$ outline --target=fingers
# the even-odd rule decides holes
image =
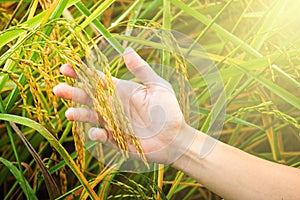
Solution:
[[[92,100],[84,90],[70,86],[66,84],[57,84],[53,89],[54,94],[58,97],[63,98],[68,100],[72,100],[78,103],[83,104],[90,106],[94,105],[93,104]]]
[[[104,120],[102,119],[100,119],[100,123],[97,118],[96,113],[94,110],[92,110],[85,108],[69,108],[65,113],[66,118],[71,121],[88,122],[88,123],[99,124],[104,124]]]
[[[104,85],[104,89],[107,89],[107,83],[105,74],[99,71],[97,71],[97,73],[101,79]],[[112,76],[113,77],[111,77],[113,82],[115,85],[119,83],[120,79],[117,78]]]
[[[91,128],[88,133],[89,138],[94,141],[98,141],[102,143],[106,143],[108,139],[108,134],[109,134],[105,129],[95,128]]]
[[[60,72],[66,76],[67,76],[71,78],[75,78],[76,80],[77,76],[77,75],[74,69],[73,68],[70,64],[65,64],[60,67]]]
[[[154,71],[145,60],[144,60],[131,48],[126,48],[123,55],[125,63],[129,71],[132,73],[141,81],[146,85],[150,83],[157,82],[159,82],[161,78],[157,75]]]

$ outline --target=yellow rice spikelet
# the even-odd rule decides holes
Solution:
[[[142,148],[137,138],[136,137],[129,121],[125,114],[121,101],[118,96],[115,90],[115,85],[113,82],[112,77],[109,70],[109,66],[105,56],[101,52],[96,50],[97,58],[98,64],[102,70],[105,76],[105,84],[103,79],[99,76],[96,70],[90,60],[87,59],[88,65],[83,63],[79,68],[78,65],[75,69],[88,95],[92,98],[95,110],[97,115],[98,121],[104,120],[107,124],[108,128],[112,135],[117,145],[122,151],[123,156],[128,157],[128,143],[133,144],[142,161],[143,161],[147,167],[148,165],[146,158]]]
[[[171,31],[167,30],[163,30],[163,33],[158,33],[154,31],[154,32],[157,36],[161,38],[161,40],[166,47],[170,50],[171,56],[175,61],[175,69],[177,73],[179,73],[178,79],[179,87],[179,92],[178,92],[180,96],[178,98],[179,104],[186,120],[190,119],[189,118],[190,104],[188,95],[186,95],[188,84],[187,84],[189,79],[187,69],[187,65],[186,60],[181,49],[180,48],[178,43],[176,39],[173,35]]]
[[[76,154],[77,154],[77,158],[76,161],[81,170],[81,172],[84,172],[85,170],[85,157],[84,140],[84,135],[83,137],[84,132],[83,130],[82,123],[73,123],[72,131],[73,135],[74,142]]]
[[[64,194],[68,191],[67,186],[67,182],[68,184],[67,180],[66,169],[64,165],[59,172],[60,181],[61,193]]]

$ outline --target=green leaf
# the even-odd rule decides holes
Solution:
[[[27,199],[34,200],[38,200],[38,199],[35,194],[33,190],[28,182],[24,177],[22,173],[9,161],[5,159],[2,157],[0,157],[0,162],[2,162],[10,171],[14,176],[22,189],[27,198]]]
[[[60,195],[60,193],[58,187],[53,178],[50,174],[48,170],[41,159],[38,154],[24,135],[19,129],[16,125],[15,123],[11,122],[10,125],[18,135],[21,139],[27,148],[30,153],[33,157],[38,165],[44,177],[45,183],[49,196],[50,200],[54,199]]]
[[[278,96],[284,100],[288,103],[294,106],[295,108],[300,109],[300,98],[297,97],[278,85],[267,79],[258,74],[248,70],[243,67],[238,65],[233,65],[235,66],[239,69],[243,70],[245,73],[249,75],[258,82],[271,91]]]
[[[46,129],[38,123],[32,120],[27,118],[9,114],[2,114],[1,112],[0,116],[0,120],[3,120],[12,122],[27,126],[37,131],[52,145],[65,161],[66,163],[77,177],[78,179],[87,191],[92,199],[97,199],[97,195],[96,194],[90,187],[88,182],[84,176],[80,171],[73,159],[65,149],[55,137]]]
[[[225,38],[230,41],[234,44],[238,46],[246,52],[256,57],[261,57],[261,54],[253,48],[248,44],[242,40],[225,29],[219,25],[215,23],[211,25],[211,28]],[[178,0],[173,0],[170,2],[182,10],[186,13],[190,15],[199,21],[207,26],[208,26],[211,24],[211,20],[207,18],[207,17],[196,10],[190,7],[184,3]]]
[[[34,29],[38,27],[42,21],[45,16],[47,11],[42,11],[44,12],[40,13],[34,17],[20,25],[21,28],[19,28],[14,27],[0,34],[0,49],[5,45],[15,39],[21,35],[21,34],[26,33],[26,28],[29,28]],[[64,7],[62,7],[62,6],[55,10],[54,14],[53,14],[51,19],[54,17],[60,16],[63,10],[63,9],[67,8],[71,6],[75,3],[79,1],[80,0],[69,0],[66,6]],[[0,59],[0,65],[1,63],[2,59],[1,61]],[[24,28],[23,30],[22,28],[23,26]]]
[[[79,2],[75,4],[75,5],[80,12],[87,17],[87,21],[83,24],[83,27],[89,23],[92,22],[93,24],[96,28],[103,36],[114,48],[118,53],[122,54],[124,50],[120,43],[114,38],[101,22],[97,19],[94,19],[99,15],[97,14],[101,14],[104,10],[99,9],[99,10],[96,11],[99,13],[94,14],[90,12],[82,2]],[[103,3],[106,5],[107,1]],[[110,3],[113,1],[111,0],[109,2]],[[105,7],[104,5],[104,9]]]

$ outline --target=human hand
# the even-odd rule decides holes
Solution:
[[[124,51],[124,61],[129,71],[144,84],[140,84],[135,82],[113,78],[113,80],[116,86],[116,90],[122,102],[125,113],[129,120],[137,137],[146,156],[149,161],[169,164],[173,162],[181,156],[191,143],[195,132],[186,124],[184,118],[172,87],[169,83],[157,75],[149,65],[132,49],[129,48]],[[91,106],[93,105],[93,101],[84,90],[63,84],[59,84],[54,89],[55,95],[62,98],[76,101],[79,103]],[[95,111],[84,108],[69,108],[66,112],[66,116],[68,120],[85,122],[98,123]],[[96,128],[91,128],[88,133],[90,139],[99,141],[103,143],[115,144],[111,132],[108,128],[107,123],[103,119],[99,121],[103,125],[104,129]],[[72,78],[77,78],[76,72],[70,65],[66,64],[61,67],[61,73]],[[128,144],[130,153],[135,154],[135,149],[133,144]],[[103,81],[105,82],[105,77],[99,73]],[[75,93],[81,97],[76,99]]]

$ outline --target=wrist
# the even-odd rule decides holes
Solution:
[[[201,151],[204,142],[208,136],[205,134],[187,125],[183,131],[184,136],[190,139],[186,139],[177,146],[178,150],[181,154],[181,155],[176,161],[172,163],[172,167],[183,171],[187,171],[184,169],[187,168],[190,163],[199,161],[201,157]]]

